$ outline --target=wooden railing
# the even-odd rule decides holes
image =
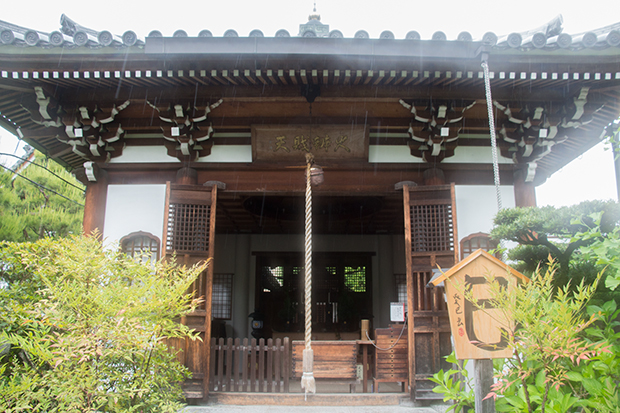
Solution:
[[[280,339],[268,339],[265,345],[265,339],[250,339],[244,338],[242,343],[239,338],[235,339],[212,338],[211,345],[210,379],[209,383],[210,391],[221,392],[289,392],[290,364],[289,338]]]

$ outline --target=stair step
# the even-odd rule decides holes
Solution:
[[[310,394],[306,397],[304,393],[245,393],[239,392],[223,393],[218,393],[214,392],[209,395],[209,403],[228,405],[268,405],[305,406],[372,406],[399,405],[403,399],[409,400],[408,395],[401,393],[362,393],[344,394],[340,393],[328,394]]]

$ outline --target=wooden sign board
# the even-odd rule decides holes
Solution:
[[[311,152],[318,164],[323,160],[368,160],[368,128],[364,126],[350,125],[252,125],[252,145],[254,161],[290,161],[303,164],[305,160],[305,153]]]
[[[515,287],[518,282],[526,282],[530,280],[525,276],[483,250],[479,249],[431,282],[435,286],[444,281],[451,328],[457,359],[477,359],[506,358],[512,356],[512,349],[508,348],[506,338],[502,331],[514,331],[514,322],[504,309],[495,308],[491,307],[488,300],[492,298],[488,283],[488,278],[493,276],[500,286],[510,289]],[[463,292],[470,289],[479,306],[466,299]]]

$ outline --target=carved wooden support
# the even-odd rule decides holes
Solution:
[[[121,155],[124,147],[124,136],[125,132],[116,118],[118,114],[130,104],[129,100],[118,106],[114,105],[110,111],[101,110],[96,104],[88,104],[75,107],[63,107],[59,101],[40,86],[35,86],[33,95],[29,95],[21,105],[30,113],[32,121],[48,128],[55,129],[55,135],[58,140],[68,145],[73,152],[86,159],[98,162],[104,162]]]
[[[409,104],[400,99],[401,105],[410,110],[413,116],[408,132],[412,140],[408,143],[412,156],[421,158],[428,162],[440,162],[447,157],[453,156],[458,143],[458,138],[465,112],[476,103],[473,103],[459,110],[455,109],[453,103],[430,103],[424,106],[413,103]]]
[[[559,108],[555,108],[548,104],[542,104],[532,107],[526,106],[517,111],[494,100],[494,106],[499,110],[497,124],[501,126],[499,130],[499,146],[502,156],[510,158],[517,164],[528,164],[528,173],[526,177],[526,182],[531,182],[534,178],[536,161],[547,155],[554,145],[565,141],[578,128],[592,121],[592,115],[602,107],[597,104],[591,104],[587,102],[589,88],[585,87],[580,90],[578,95],[565,102]]]
[[[213,104],[200,107],[191,104],[183,105],[179,103],[170,103],[167,107],[163,107],[148,102],[149,105],[159,112],[159,117],[161,121],[161,128],[166,141],[165,145],[169,156],[175,157],[184,162],[197,160],[202,157],[210,155],[213,143],[209,139],[213,133],[213,129],[211,124],[207,122],[208,114],[222,103],[221,99]]]

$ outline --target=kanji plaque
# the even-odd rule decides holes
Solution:
[[[252,132],[253,161],[263,161],[304,160],[304,153],[311,152],[319,163],[324,160],[368,159],[368,128],[364,126],[349,125],[252,125]]]

